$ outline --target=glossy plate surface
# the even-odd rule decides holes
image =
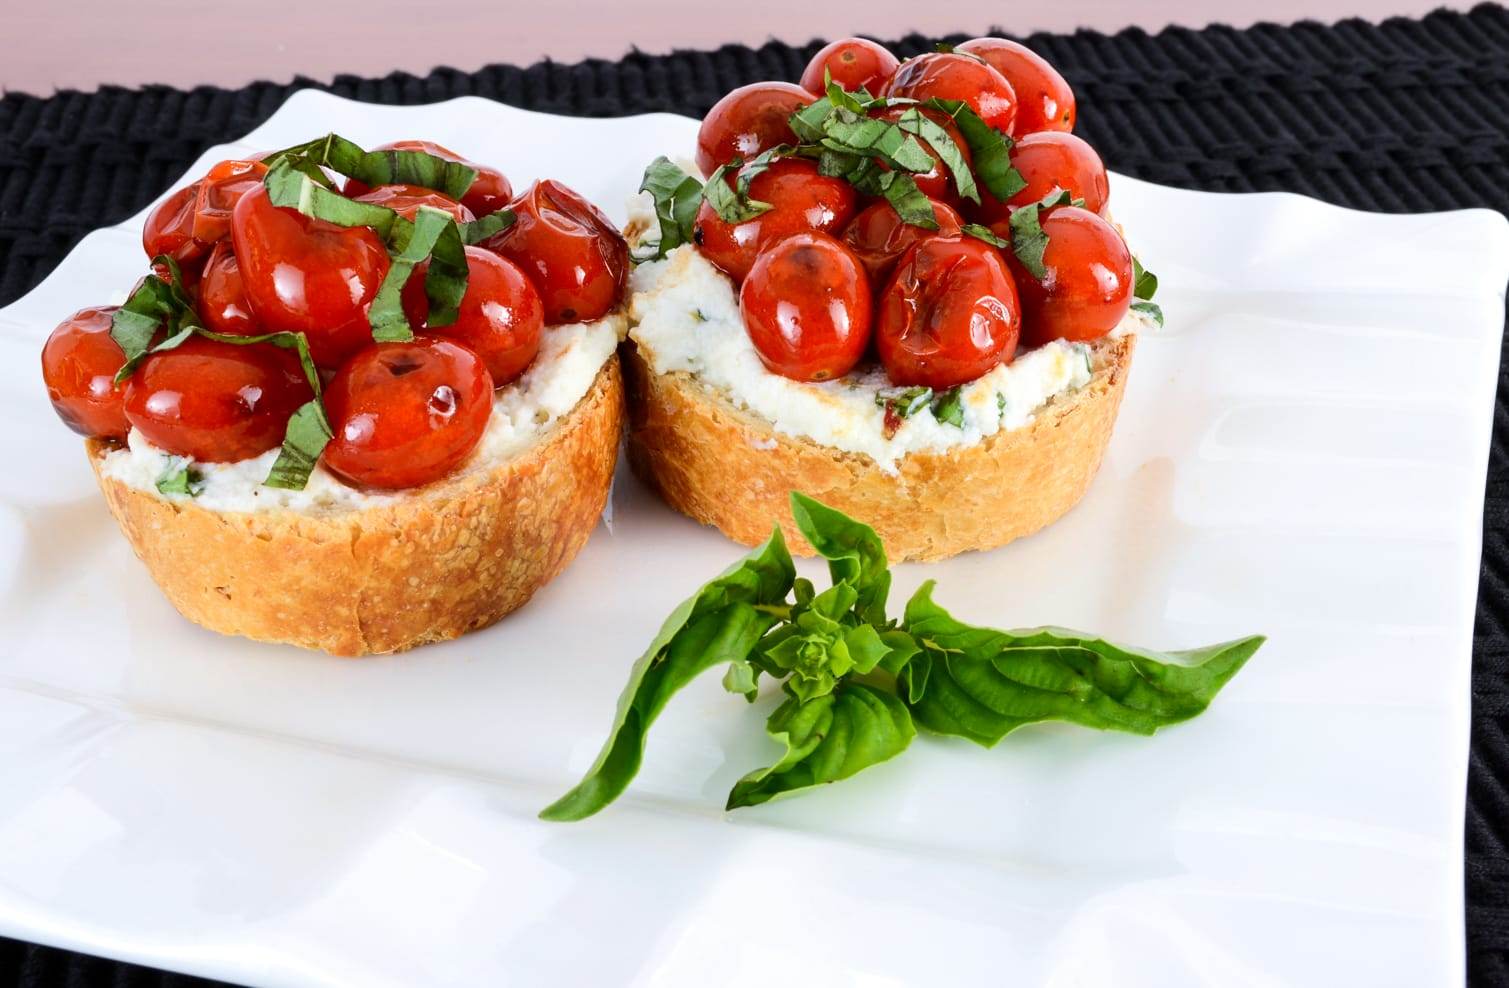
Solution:
[[[934,576],[940,601],[965,619],[1006,627],[1057,623],[1152,647],[1184,648],[1262,631],[1272,639],[1203,717],[1148,740],[1052,725],[1027,728],[991,750],[925,737],[902,759],[805,797],[727,815],[719,810],[732,781],[775,755],[761,728],[774,696],[749,709],[710,673],[675,701],[653,732],[643,774],[620,805],[581,825],[544,825],[533,814],[572,783],[596,754],[630,663],[674,604],[743,551],[665,509],[629,477],[619,477],[609,518],[574,565],[526,608],[488,631],[400,656],[354,662],[216,636],[180,620],[147,577],[108,516],[77,441],[53,420],[36,359],[49,328],[75,308],[119,299],[144,268],[136,219],[89,236],[38,289],[0,314],[0,665],[0,933],[256,984],[1023,985],[1451,984],[1463,976],[1462,830],[1469,719],[1469,667],[1483,491],[1509,265],[1509,223],[1489,211],[1382,217],[1286,195],[1221,196],[1113,178],[1113,209],[1161,285],[1169,329],[1140,343],[1116,437],[1090,496],[1056,527],[1001,551],[897,570],[897,599]],[[645,161],[690,150],[697,123],[668,115],[589,121],[531,114],[474,98],[414,108],[374,107],[301,91],[241,145],[208,151],[190,175],[238,149],[280,147],[334,129],[362,143],[424,136],[503,168],[516,183],[558,177],[622,218]]]

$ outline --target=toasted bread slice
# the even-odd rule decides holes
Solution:
[[[353,656],[394,652],[487,626],[524,604],[575,557],[596,525],[608,495],[623,423],[623,391],[618,359],[607,360],[586,395],[532,447],[490,469],[464,474],[415,491],[394,503],[328,515],[280,511],[224,513],[139,490],[101,473],[100,465],[111,444],[90,439],[87,449],[108,505],[136,553],[172,603],[186,618],[215,631]]]
[[[687,373],[656,374],[630,343],[623,348],[629,407],[629,452],[631,465],[672,507],[746,545],[757,545],[780,523],[793,552],[811,556],[811,547],[797,534],[790,515],[789,492],[798,490],[875,527],[893,560],[937,560],[970,550],[995,548],[1055,522],[1084,496],[1102,460],[1120,404],[1137,337],[1130,334],[1101,340],[1092,347],[1095,371],[1088,385],[1053,399],[1023,428],[995,433],[977,444],[939,453],[911,453],[898,462],[896,474],[887,473],[867,455],[842,451],[803,438],[775,432],[770,425]]]

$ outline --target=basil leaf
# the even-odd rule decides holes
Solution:
[[[752,806],[805,789],[847,778],[869,767],[891,759],[906,749],[916,733],[911,717],[902,701],[892,694],[861,683],[849,682],[836,692],[803,702],[790,697],[767,719],[767,734],[787,747],[785,753],[774,765],[749,773],[734,786],[725,805],[727,809]]]
[[[1072,199],[1069,192],[1056,187],[1038,202],[1019,208],[1012,213],[1009,221],[1012,232],[1012,250],[1023,266],[1034,277],[1041,280],[1046,274],[1043,258],[1048,242],[1048,237],[1042,229],[1040,214],[1042,210],[1071,203]]]
[[[333,437],[333,431],[320,400],[317,396],[296,410],[287,423],[282,447],[264,482],[265,486],[279,489],[302,490],[307,486],[308,479],[325,447]]]
[[[929,405],[933,397],[932,388],[915,386],[892,394],[881,393],[876,395],[876,404],[901,419],[907,418]]]
[[[703,198],[724,222],[735,224],[746,222],[772,209],[772,204],[750,199],[745,195],[740,195],[724,178],[730,169],[738,170],[740,162],[738,158],[728,164],[719,166],[708,179],[703,188]]]
[[[793,113],[788,120],[789,125],[800,141],[808,144],[817,143],[825,136],[824,125],[835,110],[835,105],[831,96],[824,96]]]
[[[488,215],[459,225],[462,242],[468,246],[474,246],[512,227],[516,221],[516,215],[510,210],[502,209]]]
[[[834,584],[847,584],[857,592],[856,612],[862,621],[878,626],[886,623],[885,608],[891,583],[891,576],[883,543],[873,528],[794,490],[789,497],[795,525],[817,553],[827,559],[830,577]]]
[[[631,671],[629,682],[620,699],[614,723],[600,755],[578,785],[539,814],[543,819],[561,821],[579,820],[600,811],[622,793],[639,769],[649,728],[672,695],[701,672],[720,663],[745,661],[761,638],[779,619],[771,610],[779,611],[795,580],[795,567],[778,528],[767,542],[676,608]]]
[[[351,141],[332,133],[318,139],[278,151],[264,159],[270,168],[286,163],[292,168],[296,160],[326,167],[370,186],[397,184],[416,185],[439,192],[452,199],[460,200],[473,184],[478,171],[468,165],[417,150],[387,150],[367,151]]]
[[[962,225],[960,229],[963,234],[979,239],[998,248],[1005,249],[1011,247],[1011,242],[998,236],[990,228],[979,224],[971,223]]]
[[[1063,720],[1095,728],[1146,734],[1198,715],[1265,640],[1257,635],[1196,650],[1162,653],[1124,647],[1073,631],[1051,628],[1011,632],[969,626],[955,619],[931,600],[932,580],[921,586],[907,605],[904,625],[930,658],[928,674],[919,699],[907,698],[916,723],[934,732],[964,737],[988,747],[1022,725],[1042,720]]]
[[[112,317],[111,336],[124,353],[126,359],[112,382],[117,386],[129,378],[141,361],[149,354],[172,349],[184,342],[199,326],[199,319],[188,296],[181,287],[183,277],[177,262],[167,255],[158,255],[152,259],[153,266],[167,267],[172,280],[166,281],[154,273],[146,276]],[[152,342],[159,330],[165,327],[170,336],[153,347]]]
[[[1137,257],[1133,254],[1134,297],[1139,299],[1150,300],[1155,296],[1158,285],[1158,279],[1156,275],[1144,268]]]
[[[274,206],[293,208],[305,215],[345,227],[370,226],[385,242],[395,238],[395,230],[402,230],[409,223],[392,209],[374,204],[357,202],[315,181],[308,175],[294,168],[286,159],[271,167],[262,181]]]
[[[961,387],[957,386],[941,394],[932,402],[931,410],[935,419],[942,424],[946,424],[963,429],[964,411]]]
[[[722,681],[725,691],[742,695],[750,703],[754,703],[758,696],[758,677],[761,670],[747,660],[731,662]]]
[[[770,167],[779,158],[792,155],[796,149],[790,145],[778,145],[760,153],[742,165],[739,170],[736,182],[736,191],[741,200],[748,200],[751,182]]]
[[[823,122],[823,135],[817,143],[831,150],[852,154],[875,155],[894,168],[915,173],[928,172],[933,166],[933,159],[915,138],[896,124],[838,109]]]
[[[876,191],[870,193],[868,183],[855,182],[857,190],[867,194],[877,194],[883,196],[896,212],[901,220],[910,225],[932,230],[940,228],[931,201],[920,189],[911,175],[905,173],[880,171],[874,179],[873,187]]]
[[[1164,326],[1164,318],[1160,304],[1141,299],[1135,299],[1130,305],[1131,310],[1145,315],[1153,320],[1160,329]]]
[[[702,183],[673,163],[666,156],[659,156],[645,170],[639,191],[651,193],[658,222],[658,236],[654,239],[642,238],[633,257],[637,263],[662,258],[672,249],[692,241],[693,230],[703,188]]]
[[[979,204],[980,196],[970,167],[956,143],[945,129],[914,106],[906,109],[896,123],[899,128],[920,138],[933,148],[950,171],[954,186],[960,197]]]
[[[157,480],[156,487],[159,492],[165,494],[178,494],[196,497],[203,491],[203,477],[188,459],[174,457],[167,472]]]
[[[1025,188],[1027,183],[1010,162],[1011,138],[987,124],[963,101],[934,98],[924,102],[922,106],[947,113],[951,117],[970,148],[975,174],[991,195],[1004,202]]]
[[[454,322],[467,282],[467,267],[460,232],[454,219],[448,212],[422,205],[416,213],[413,225],[404,235],[403,247],[392,254],[388,271],[369,307],[368,315],[373,339],[378,342],[409,342],[415,337],[402,307],[402,292],[416,266],[431,257],[431,263],[425,284],[431,307],[428,319],[431,325],[444,326]]]

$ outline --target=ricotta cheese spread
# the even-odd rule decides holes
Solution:
[[[538,356],[520,378],[495,392],[492,414],[475,451],[456,475],[491,469],[533,446],[588,393],[601,367],[612,357],[628,323],[624,313],[616,312],[594,322],[544,327]],[[304,490],[286,490],[262,486],[279,452],[277,447],[258,456],[232,463],[194,463],[203,485],[197,496],[158,493],[157,481],[187,461],[155,446],[133,429],[124,448],[107,453],[101,466],[102,473],[127,485],[172,500],[190,501],[210,510],[225,512],[291,511],[309,514],[333,514],[386,504],[414,494],[410,491],[366,492],[348,486],[317,464]]]
[[[842,451],[869,455],[884,471],[895,474],[899,460],[913,452],[938,452],[974,445],[997,432],[1025,427],[1050,399],[1086,386],[1094,374],[1092,349],[1085,344],[1057,341],[1018,353],[1014,360],[959,388],[960,417],[951,415],[959,424],[941,421],[925,401],[887,433],[885,400],[907,390],[891,385],[881,367],[863,365],[841,378],[822,382],[797,382],[767,370],[746,333],[733,282],[691,245],[682,245],[661,260],[640,263],[630,276],[630,335],[654,373],[688,372],[772,425],[774,432],[804,438]],[[648,196],[631,205],[631,229],[654,225],[653,212],[647,222],[639,215],[647,207]],[[1114,332],[1133,332],[1143,326],[1142,316],[1130,312]]]

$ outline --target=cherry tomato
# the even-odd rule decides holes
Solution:
[[[749,186],[750,199],[771,204],[773,208],[743,223],[731,224],[722,220],[707,202],[699,207],[692,237],[703,254],[738,283],[747,275],[760,251],[790,235],[815,230],[827,233],[838,233],[854,214],[857,195],[852,185],[839,178],[819,175],[816,162],[802,158],[780,158],[753,178]]]
[[[989,225],[1005,219],[1016,209],[1039,201],[1056,187],[1068,191],[1072,197],[1085,199],[1085,209],[1099,214],[1104,211],[1109,195],[1107,172],[1099,156],[1087,142],[1073,134],[1057,131],[1043,131],[1022,137],[1011,151],[1011,162],[1028,184],[1004,204],[982,189],[982,202],[976,211],[981,221]]]
[[[428,301],[423,284],[430,262],[419,265],[405,286],[402,296],[404,311],[411,325],[464,344],[476,353],[486,365],[496,388],[514,381],[532,362],[540,346],[544,310],[537,290],[516,264],[483,248],[466,246],[468,281],[455,323],[442,327],[427,326]]]
[[[228,242],[223,241],[216,244],[205,266],[199,289],[198,311],[207,328],[219,333],[231,335],[256,335],[262,331],[247,301],[238,262]]]
[[[932,52],[923,54],[902,63],[891,79],[885,95],[923,100],[937,98],[964,101],[987,123],[1007,134],[1011,134],[1017,108],[1017,99],[1009,82],[996,70],[974,57],[956,53]]]
[[[536,182],[508,206],[517,217],[514,225],[481,245],[516,263],[528,276],[541,296],[547,325],[598,320],[621,302],[628,273],[628,245],[611,221],[590,202],[560,182],[545,180]]]
[[[892,53],[880,44],[867,39],[852,37],[830,43],[818,51],[805,68],[800,83],[802,88],[819,97],[826,94],[825,74],[847,91],[856,91],[862,88],[877,96],[901,63]]]
[[[919,137],[918,142],[933,158],[933,166],[928,172],[910,174],[921,191],[930,198],[952,202],[959,200],[951,172],[931,144]],[[945,114],[929,110],[921,110],[925,116],[941,126],[953,140],[968,167],[973,170],[972,155],[966,142],[951,119]],[[895,124],[907,111],[908,107],[892,107],[875,113],[875,118]]]
[[[281,444],[290,415],[313,395],[294,353],[264,344],[237,345],[194,336],[174,349],[150,356],[138,367],[126,384],[124,402],[126,419],[151,442],[168,452],[207,462],[232,462],[256,456]]]
[[[931,230],[904,222],[888,202],[880,200],[861,210],[844,229],[843,240],[865,268],[873,284],[883,285],[901,256],[915,243],[932,236],[956,236],[960,234],[962,219],[952,207],[937,201],[931,202],[939,229]]]
[[[195,240],[208,247],[229,236],[232,213],[236,204],[245,193],[259,186],[269,169],[258,160],[229,160],[216,164],[198,184],[192,233]]]
[[[1000,364],[1013,360],[1021,325],[1021,311],[1014,282],[998,249],[970,237],[932,237],[919,242],[902,258],[880,298],[875,334],[879,356],[893,384],[944,389],[973,381]]]
[[[43,348],[41,358],[44,381],[55,412],[70,429],[85,436],[124,439],[127,431],[122,391],[114,386],[113,379],[125,361],[124,354],[109,334],[115,307],[82,309],[70,316],[52,331]]]
[[[335,434],[323,453],[323,464],[344,481],[359,487],[386,489],[410,488],[438,480],[460,465],[481,440],[492,408],[493,383],[482,360],[467,347],[445,339],[420,337],[411,343],[379,343],[359,352],[335,375],[325,393],[325,405]]]
[[[268,331],[306,332],[314,359],[323,367],[332,368],[372,340],[366,311],[389,268],[389,257],[378,235],[368,227],[343,227],[308,217],[291,208],[273,206],[264,188],[258,187],[243,196],[234,210],[232,226],[233,244],[245,292],[255,318]]]
[[[384,206],[393,210],[406,219],[413,221],[420,206],[427,206],[447,212],[460,223],[473,221],[474,216],[465,206],[439,193],[416,186],[395,184],[380,186],[353,197],[356,201]]]
[[[1133,288],[1131,255],[1118,231],[1102,217],[1079,207],[1063,206],[1043,211],[1039,221],[1048,239],[1043,258],[1045,276],[1040,281],[1024,269],[1014,255],[1006,253],[1021,294],[1023,342],[1034,347],[1058,338],[1085,342],[1103,337],[1121,321],[1130,306]]]
[[[1020,43],[1003,38],[985,37],[970,40],[956,47],[955,51],[977,56],[994,68],[1010,83],[1018,99],[1017,113],[1014,126],[1016,135],[1025,135],[1047,130],[1072,132],[1076,117],[1075,95],[1064,77],[1045,59]]]
[[[703,120],[697,139],[696,164],[705,176],[710,176],[714,170],[738,157],[747,160],[763,151],[784,143],[796,143],[796,137],[789,124],[789,117],[796,111],[814,102],[814,94],[789,82],[757,82],[732,90],[715,104]]]
[[[200,263],[208,254],[209,248],[193,238],[193,230],[196,207],[201,183],[196,182],[175,191],[148,215],[142,234],[143,248],[149,258],[164,254],[177,261],[186,274],[190,271],[197,273]],[[157,272],[166,279],[168,271]]]
[[[499,171],[468,160],[451,150],[433,142],[417,140],[401,140],[379,146],[376,150],[417,150],[448,160],[468,165],[478,173],[460,202],[476,217],[488,215],[506,206],[513,197],[511,182]],[[344,189],[345,196],[354,198],[371,191],[371,187],[354,179],[347,179]]]
[[[872,323],[872,304],[869,280],[859,260],[842,243],[823,232],[801,232],[785,238],[760,254],[740,290],[740,307],[750,339],[766,366],[776,373],[795,380],[820,381],[842,376],[858,363],[868,347]]]

